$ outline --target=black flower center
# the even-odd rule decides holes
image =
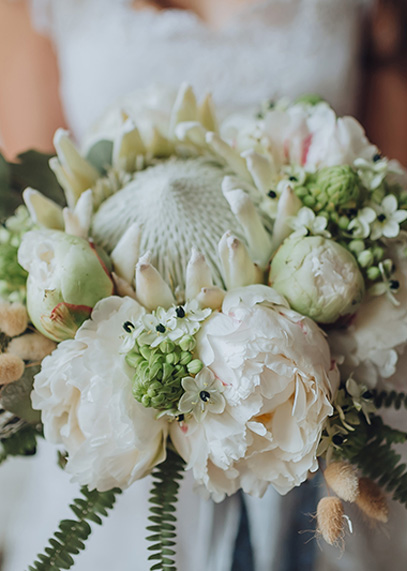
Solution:
[[[132,323],[133,322],[127,321],[123,324],[123,328],[127,333],[131,333],[135,328],[134,324]]]
[[[156,331],[160,333],[165,333],[166,329],[164,325],[160,323],[156,327]]]
[[[182,306],[178,306],[176,309],[176,314],[178,318],[184,318],[185,316],[185,311],[183,307]]]
[[[268,192],[268,196],[273,199],[275,199],[277,197],[277,193],[273,190],[271,190]]]
[[[207,391],[204,390],[199,393],[199,394],[200,399],[204,402],[207,402],[210,398],[210,393]]]
[[[386,220],[386,216],[385,214],[381,214],[378,216],[378,220],[381,222],[384,222],[382,221]]]

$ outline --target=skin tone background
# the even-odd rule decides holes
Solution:
[[[20,152],[33,147],[45,151],[52,151],[52,137],[57,127],[66,126],[58,94],[58,68],[51,41],[39,35],[32,29],[27,6],[23,0],[0,0],[0,130],[2,138],[1,150],[10,159]],[[407,0],[378,0],[366,24],[365,35],[365,70],[358,118],[364,125],[370,138],[379,146],[385,155],[398,159],[407,166],[407,53],[403,53],[403,45],[406,41],[405,23],[401,16],[407,9],[404,5]],[[245,5],[258,2],[259,0],[163,0],[157,2],[135,0],[134,9],[139,10],[186,9],[194,11],[208,26],[219,29]]]

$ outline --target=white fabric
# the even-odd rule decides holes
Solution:
[[[191,83],[199,93],[213,91],[216,104],[237,109],[257,106],[263,99],[286,95],[294,97],[304,93],[320,93],[341,113],[353,113],[355,100],[361,9],[368,0],[261,0],[243,7],[219,32],[209,28],[195,14],[177,9],[160,12],[130,9],[131,0],[33,0],[35,22],[54,40],[59,58],[61,71],[61,93],[69,125],[79,138],[108,105],[134,89],[149,87],[152,83],[177,87],[183,80]]]
[[[61,76],[61,94],[68,122],[74,135],[79,139],[104,110],[128,92],[155,84],[177,87],[182,81],[189,81],[199,94],[211,90],[218,105],[236,110],[247,107],[256,108],[262,100],[285,95],[294,97],[304,93],[320,93],[341,113],[352,113],[355,109],[361,20],[364,6],[371,0],[264,0],[243,9],[219,31],[211,30],[193,14],[178,10],[160,12],[131,10],[130,0],[32,0],[34,24],[53,39],[59,60]],[[4,571],[19,571],[27,566],[67,512],[66,506],[77,490],[54,465],[54,451],[45,443],[38,458],[25,463],[25,478],[31,485],[23,490],[22,501],[8,522],[8,548]],[[238,504],[235,497],[218,506],[202,500],[192,490],[191,478],[187,477],[182,487],[178,512],[179,522],[178,571],[230,571],[232,551],[238,523]],[[96,529],[85,553],[78,558],[75,570],[80,571],[107,571],[112,569],[144,571],[148,569],[144,527],[146,522],[149,479],[137,483],[120,498],[117,506],[102,528]],[[262,499],[248,498],[257,571],[270,571],[278,568],[275,559],[281,527],[280,510],[284,511],[280,497],[271,488]]]

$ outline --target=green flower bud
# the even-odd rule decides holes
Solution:
[[[191,374],[195,375],[199,373],[202,369],[204,365],[203,364],[199,359],[193,359],[187,366],[188,373]]]
[[[376,263],[382,260],[384,256],[385,252],[384,248],[383,248],[379,246],[376,246],[372,248],[372,252]]]
[[[374,261],[374,257],[372,252],[369,250],[365,250],[359,254],[357,258],[358,262],[362,267],[366,268],[372,265]]]
[[[353,314],[362,300],[364,293],[364,281],[355,259],[349,251],[334,241],[318,236],[296,237],[287,239],[277,252],[272,261],[270,273],[270,285],[286,298],[293,309],[321,323],[332,323],[343,316]]]
[[[339,221],[338,219],[338,224],[341,230],[347,230],[348,226],[350,221],[349,221],[348,217],[344,216],[340,216]]]
[[[372,266],[367,269],[367,276],[369,280],[374,281],[378,280],[381,276],[381,274],[380,269],[376,266]]]
[[[315,199],[315,210],[325,210],[329,213],[339,209],[351,208],[356,206],[360,198],[361,192],[358,175],[350,166],[344,165],[325,167],[319,170],[316,174],[312,176],[307,184],[309,195]]]
[[[192,358],[192,353],[188,351],[183,351],[181,354],[180,364],[182,365],[186,365],[192,361],[193,357]]]
[[[159,347],[160,347],[160,350],[164,353],[171,353],[173,352],[175,348],[175,344],[170,339],[166,339],[162,341]]]
[[[113,283],[105,263],[92,243],[84,239],[58,231],[45,230],[31,231],[24,235],[18,254],[19,263],[29,272],[27,284],[27,308],[32,322],[37,329],[46,336],[56,341],[74,337],[76,330],[89,315],[96,302],[113,294]]]
[[[127,352],[125,359],[128,365],[134,368],[135,368],[145,359],[137,352],[132,351],[128,353]]]
[[[178,363],[180,358],[179,354],[175,351],[166,355],[165,359],[168,364],[174,365]]]
[[[308,94],[298,97],[295,101],[295,103],[299,103],[306,104],[313,106],[314,106],[322,102],[324,102],[324,100],[320,95],[316,94]]]
[[[365,250],[365,244],[363,240],[360,240],[356,239],[351,241],[348,245],[349,250],[356,255],[359,254]]]
[[[190,335],[186,335],[180,340],[179,345],[183,352],[184,351],[192,351],[195,349],[196,345],[196,341],[194,337]]]

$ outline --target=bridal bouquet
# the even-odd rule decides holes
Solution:
[[[332,494],[318,502],[317,530],[330,545],[341,542],[347,523],[344,502],[355,502],[372,520],[387,521],[386,491],[407,506],[407,472],[393,446],[407,440],[407,434],[384,424],[378,408],[407,406],[407,396],[393,388],[407,338],[407,177],[398,164],[383,158],[353,117],[338,118],[325,102],[310,98],[265,105],[257,117],[230,117],[218,125],[210,96],[198,104],[192,89],[183,85],[169,111],[151,100],[111,112],[93,134],[87,151],[80,153],[64,130],[55,135],[56,156],[49,163],[66,197],[63,205],[30,187],[23,194],[25,204],[6,220],[0,234],[0,309],[1,457],[34,452],[37,436],[59,445],[61,467],[82,487],[83,497],[72,504],[75,519],[65,520],[31,570],[70,568],[90,532],[89,522],[100,523],[119,493],[150,473],[154,478],[149,539],[152,543],[152,569],[174,569],[175,515],[178,482],[184,470],[191,470],[198,488],[218,502],[239,490],[260,497],[270,484],[283,495],[321,468]]]

